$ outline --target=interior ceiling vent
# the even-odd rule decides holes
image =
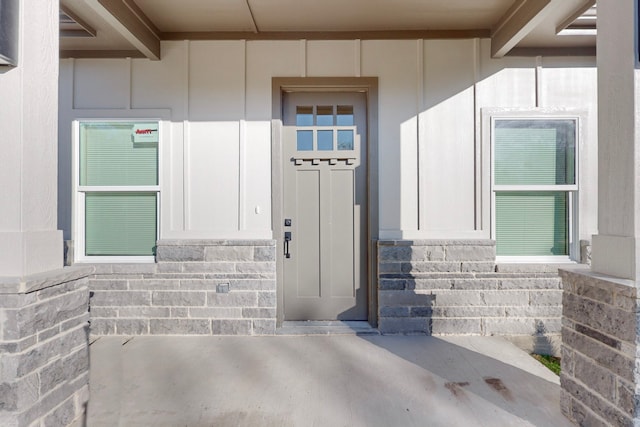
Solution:
[[[59,14],[60,37],[96,37],[96,31],[90,26],[69,11],[65,11],[61,10]]]
[[[589,2],[589,7],[578,15],[572,17],[568,20],[560,27],[558,28],[557,35],[597,35],[597,6],[593,2]]]

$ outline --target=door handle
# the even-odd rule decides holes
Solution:
[[[284,252],[285,258],[290,258],[289,247],[289,243],[292,239],[292,233],[288,231],[284,233]]]

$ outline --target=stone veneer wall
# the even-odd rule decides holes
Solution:
[[[560,333],[562,292],[556,266],[546,265],[495,265],[495,242],[488,240],[423,240],[419,241],[380,241],[378,246],[379,328],[382,333],[469,334],[485,335],[532,336],[544,341]]]
[[[89,371],[88,312],[89,289],[87,277],[91,272],[91,268],[65,268],[65,269],[32,276],[25,279],[0,279],[0,423],[3,427],[24,426],[83,426],[88,394]]]
[[[585,271],[560,271],[564,286],[563,305],[561,393],[561,407],[564,414],[578,425],[601,426],[629,426],[640,425],[640,415],[638,411],[640,396],[638,389],[640,383],[638,341],[638,292],[634,282],[620,279],[606,279]]]
[[[164,240],[158,242],[155,264],[108,264],[96,265],[96,274],[90,278],[91,300],[91,335],[140,335],[151,334],[174,335],[257,335],[274,334],[276,325],[276,287],[275,240]]]

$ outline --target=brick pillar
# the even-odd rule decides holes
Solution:
[[[638,283],[640,276],[640,205],[640,157],[637,151],[640,140],[640,123],[637,118],[640,111],[640,70],[636,67],[638,55],[635,1],[598,0],[597,62],[598,66],[598,151],[598,228],[599,234],[593,236],[591,269],[561,272],[564,287],[563,304],[563,350],[561,382],[562,390],[561,406],[564,414],[579,425],[606,425],[625,426],[640,425],[640,376],[637,369],[640,365]]]

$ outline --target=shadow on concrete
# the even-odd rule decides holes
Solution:
[[[92,391],[88,421],[89,426],[136,425],[228,426],[328,426],[337,425],[360,426],[455,426],[572,425],[560,414],[558,381],[527,355],[502,339],[487,337],[457,337],[451,340],[422,336],[334,336],[209,337],[102,337],[91,346],[92,363],[91,374]]]

